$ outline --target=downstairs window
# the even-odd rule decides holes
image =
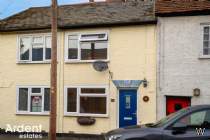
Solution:
[[[36,114],[36,113],[40,114],[44,113],[48,113],[50,109],[50,88],[44,87],[20,87],[18,88],[17,99],[18,104],[17,109],[17,113],[29,113]]]
[[[107,89],[103,87],[96,87],[98,88],[90,87],[68,87],[70,88],[66,88],[66,107],[65,114],[67,115],[71,115],[86,116],[84,115],[93,116],[106,116],[107,114],[107,99],[108,101]]]

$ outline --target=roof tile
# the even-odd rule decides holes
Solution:
[[[69,5],[65,5],[59,6],[58,17],[58,28],[68,28],[79,27],[101,25],[107,25],[124,24],[137,23],[156,22],[154,14],[154,8],[153,10],[154,5],[153,1],[149,0],[145,1],[139,0],[127,0],[127,2],[119,2],[119,0],[115,0],[108,2],[98,2],[88,3]],[[51,19],[50,17],[51,13],[50,7],[38,7],[36,8],[31,8],[27,10],[12,16],[1,21],[0,27],[0,31],[8,31],[21,30],[50,28],[51,24]]]
[[[204,11],[209,11],[210,13],[210,0],[157,0],[155,6],[156,7],[155,10],[157,15],[167,15],[180,14],[196,12],[198,13]]]

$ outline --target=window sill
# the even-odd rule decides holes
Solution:
[[[83,117],[81,116],[85,117],[89,117],[102,118],[108,118],[109,117],[108,114],[85,114],[71,113],[64,113],[64,116],[67,117]]]
[[[210,59],[210,55],[201,55],[200,54],[199,59]]]
[[[50,114],[49,113],[45,113],[39,112],[41,113],[29,112],[17,112],[16,115],[23,115],[36,116],[49,116]]]
[[[18,61],[17,64],[51,64],[51,61]]]
[[[107,62],[108,64],[109,60],[65,60],[65,63],[69,64],[80,63],[93,63],[97,61],[100,61]]]

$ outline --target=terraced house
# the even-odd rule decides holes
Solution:
[[[71,5],[67,5],[59,6],[58,27],[58,93],[57,100],[58,106],[57,111],[57,132],[62,133],[67,133],[71,132],[80,133],[102,133],[114,128],[143,123],[152,122],[156,120],[156,20],[154,14],[154,10],[153,1],[147,0],[131,0],[127,1],[113,0],[108,2],[93,2]],[[50,16],[50,7],[34,7],[2,20],[0,24],[0,91],[0,108],[1,116],[0,127],[5,128],[7,124],[15,125],[19,124],[42,125],[44,131],[48,131],[49,124],[50,68],[51,51]],[[85,125],[79,121],[85,117],[89,117],[90,122],[89,125]]]
[[[182,108],[192,105],[209,104],[210,96],[210,72],[210,40],[209,36],[210,32],[210,0],[185,0],[187,1],[179,0],[157,0],[156,5],[156,14],[158,17],[157,33],[158,39],[158,49],[157,53],[158,57],[157,82],[157,89],[158,94],[157,99],[157,115],[159,119]]]

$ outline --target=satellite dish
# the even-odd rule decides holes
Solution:
[[[93,63],[93,67],[96,71],[100,72],[104,71],[108,69],[108,65],[107,62],[101,61],[96,61]]]

